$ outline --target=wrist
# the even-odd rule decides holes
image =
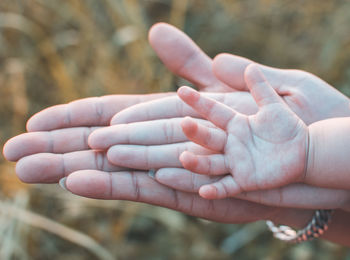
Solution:
[[[302,181],[307,184],[314,186],[347,190],[349,189],[350,177],[348,170],[350,166],[350,162],[348,156],[350,153],[350,138],[348,134],[350,130],[350,117],[344,117],[342,118],[335,118],[319,121],[312,124],[308,127],[309,133],[308,162],[305,177]]]
[[[305,158],[306,156],[305,169],[304,175],[302,181],[303,182],[309,184],[312,177],[311,177],[314,170],[315,164],[315,154],[316,148],[315,150],[316,140],[315,132],[312,124],[308,127],[308,131],[306,145],[306,153]]]

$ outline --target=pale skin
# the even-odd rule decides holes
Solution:
[[[200,155],[185,151],[180,156],[180,160],[185,168],[195,173],[211,175],[222,175],[221,179],[214,183],[202,186],[199,190],[200,196],[210,199],[216,199],[230,197],[244,191],[274,188],[294,182],[301,182],[331,188],[350,189],[350,178],[348,172],[350,166],[348,158],[350,142],[348,135],[350,128],[350,118],[343,118],[331,119],[312,124],[308,127],[290,110],[265,79],[256,65],[251,65],[246,68],[245,76],[248,87],[259,107],[257,114],[247,116],[239,113],[221,103],[204,96],[192,89],[187,87],[180,88],[178,92],[179,97],[204,117],[217,126],[217,128],[210,127],[187,117],[182,122],[182,128],[187,137],[192,141],[217,153],[210,155]]]
[[[285,104],[261,75],[260,81],[256,82],[256,73],[250,73],[250,81],[262,88],[255,88],[254,96],[261,107],[257,114],[249,116],[241,114],[226,106],[215,106],[219,103],[202,95],[203,102],[193,108],[205,118],[209,113],[217,126],[223,128],[229,124],[235,133],[239,133],[244,141],[238,141],[230,135],[230,139],[221,129],[200,125],[196,121],[187,119],[182,123],[182,128],[189,139],[202,146],[203,150],[190,143],[172,144],[185,140],[179,125],[182,119],[178,118],[117,125],[94,132],[89,139],[90,145],[97,149],[106,149],[111,146],[107,154],[110,161],[118,165],[146,170],[152,168],[168,167],[156,171],[156,179],[162,183],[183,191],[192,192],[198,192],[205,198],[216,199],[236,195],[242,185],[236,185],[232,190],[224,181],[228,181],[231,186],[232,176],[225,176],[227,172],[233,172],[232,165],[240,169],[247,167],[252,167],[249,160],[242,160],[243,150],[242,145],[248,147],[246,154],[261,157],[255,164],[260,164],[260,168],[253,164],[259,171],[247,170],[243,178],[252,173],[262,175],[261,179],[263,183],[252,183],[253,189],[257,187],[265,189],[279,183],[283,185],[294,182],[303,182],[306,169],[306,154],[308,142],[307,134],[308,128]],[[349,208],[349,198],[347,186],[342,186],[344,181],[334,181],[332,188],[345,190],[320,189],[321,193],[317,192],[318,188],[300,184],[290,185],[286,187],[260,192],[244,193],[238,197],[269,205],[281,205],[281,199],[285,206],[312,207],[305,198],[314,196],[313,202],[315,207],[331,208],[340,203],[347,209]],[[141,118],[143,113],[149,117],[164,110],[156,109],[152,110],[151,106],[159,101],[139,105],[121,112],[123,118],[129,118],[125,114],[140,111],[138,115]],[[192,113],[187,106],[182,107],[176,104],[177,108],[184,113]],[[323,187],[329,187],[331,181],[329,177],[323,180]],[[232,158],[237,157],[240,164],[244,163],[249,165],[235,166]],[[283,169],[282,177],[276,176],[274,181],[271,176],[277,173],[279,169]],[[236,115],[235,120],[240,120],[235,124],[225,119]],[[319,176],[313,181],[308,181],[309,184],[316,184],[320,182]],[[198,176],[192,172],[211,175],[215,177]],[[217,154],[223,151],[228,146],[228,155]],[[263,92],[259,94],[259,90],[265,91],[269,89],[272,97]],[[237,155],[233,156],[231,147],[237,148]],[[179,168],[181,162],[190,172]],[[317,200],[330,202],[322,205]],[[166,104],[169,105],[170,98],[165,98]],[[239,143],[227,143],[228,139]],[[277,164],[265,163],[276,160]],[[256,147],[256,144],[265,145],[265,147]],[[254,181],[259,179],[254,176],[250,180]],[[248,144],[246,140],[252,141],[254,145]],[[244,124],[250,119],[249,127]],[[213,190],[220,194],[210,194]],[[207,109],[213,106],[214,112]],[[192,152],[201,154],[195,157]],[[265,104],[268,100],[273,104]],[[180,162],[177,158],[181,153]],[[331,180],[337,175],[332,174]],[[280,126],[276,125],[277,118]],[[139,160],[134,160],[135,155]],[[290,154],[297,156],[292,158]],[[119,120],[118,114],[115,118]],[[246,187],[244,191],[250,190]]]
[[[303,182],[306,169],[308,142],[308,127],[287,106],[266,80],[256,64],[247,66],[245,73],[246,84],[259,107],[258,113],[249,116],[242,114],[227,106],[210,98],[206,98],[190,88],[186,87],[178,89],[178,96],[206,119],[212,122],[216,127],[209,127],[188,118],[182,121],[182,128],[189,140],[215,152],[215,154],[207,155],[201,155],[187,151],[183,152],[180,156],[180,160],[184,168],[196,173],[217,176],[222,176],[216,183],[204,185],[198,190],[201,196],[208,199],[220,199],[234,196],[244,191],[261,190],[280,187],[295,182]]]
[[[17,173],[22,180],[33,183],[57,182],[62,177],[69,176],[66,181],[67,188],[75,194],[92,198],[109,199],[123,199],[137,201],[170,208],[192,215],[216,221],[232,223],[250,222],[262,219],[270,219],[277,222],[298,227],[304,226],[310,218],[313,211],[266,206],[246,201],[231,199],[209,201],[201,198],[188,187],[181,191],[160,184],[141,172],[121,171],[121,167],[109,164],[103,153],[90,150],[87,144],[87,137],[94,127],[106,126],[114,114],[131,105],[173,94],[154,94],[150,95],[126,96],[113,96],[84,99],[65,105],[56,106],[42,111],[29,120],[27,126],[29,133],[16,137],[8,142],[4,148],[4,154],[7,159],[18,162]],[[228,55],[221,55],[212,62],[188,37],[169,25],[159,24],[154,27],[150,33],[150,42],[166,66],[173,72],[194,83],[203,90],[218,91],[229,91],[228,87],[246,90],[241,76],[246,66],[252,62],[244,58]],[[270,71],[273,79],[283,78],[287,89],[291,92],[290,100],[294,99],[299,111],[310,109],[315,105],[322,104],[322,110],[310,112],[307,120],[348,115],[347,98],[317,78],[310,74],[304,79],[310,82],[315,81],[323,83],[317,85],[311,84],[307,89],[292,83],[300,76],[304,78],[304,73],[297,71],[285,71],[262,66],[264,70]],[[227,104],[243,113],[253,113],[257,110],[252,98],[245,91],[226,94],[215,94],[217,100],[227,100]],[[343,210],[337,210],[334,216],[334,222],[324,237],[335,242],[347,244],[345,234],[349,234],[343,224],[348,216]],[[317,196],[311,196],[319,191],[308,186],[303,189],[309,196],[304,202],[319,208],[323,200],[315,200]],[[183,114],[178,108],[177,98],[175,102],[169,103],[166,117],[181,117],[193,114]],[[328,194],[335,194],[337,202],[345,200],[346,194],[331,189]],[[320,95],[309,100],[307,94],[313,87]],[[277,205],[289,207],[291,201],[282,201]],[[276,200],[276,194],[271,194],[270,198]],[[336,208],[341,208],[342,203],[338,203]],[[225,73],[230,70],[237,74]],[[172,39],[166,43],[164,39]],[[159,171],[156,176],[162,176]],[[147,106],[154,105],[150,102]]]

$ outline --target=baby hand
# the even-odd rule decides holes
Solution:
[[[202,125],[190,118],[183,119],[182,128],[186,136],[192,141],[217,153],[209,155],[200,155],[187,151],[181,153],[180,160],[184,168],[197,173],[211,175],[225,175],[218,181],[211,184],[203,185],[198,192],[203,197],[209,199],[219,199],[233,196],[245,191],[275,188],[289,183],[301,181],[305,172],[307,160],[308,138],[308,128],[287,106],[266,80],[256,65],[252,64],[245,69],[245,81],[251,93],[259,108],[258,112],[254,115],[246,116],[225,105],[207,97],[188,87],[183,87],[178,90],[179,97],[205,118],[212,122],[217,128]]]

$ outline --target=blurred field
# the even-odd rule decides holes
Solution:
[[[152,24],[159,21],[168,22],[184,30],[212,57],[221,52],[230,52],[250,58],[271,66],[303,69],[316,74],[350,96],[350,1],[310,1],[245,0],[235,1],[213,0],[100,0],[46,0],[0,0],[0,132],[1,146],[9,138],[24,131],[26,120],[34,113],[48,106],[90,96],[125,93],[145,93],[171,91],[180,80],[169,73],[157,58],[147,42],[147,31]],[[286,259],[350,259],[350,252],[345,248],[329,243],[318,241],[297,246],[289,246],[273,239],[262,223],[243,225],[225,225],[203,221],[172,211],[141,204],[118,201],[101,201],[79,198],[61,190],[57,185],[25,185],[20,183],[14,174],[14,164],[8,163],[0,156],[0,259],[109,259],[110,255],[118,259]]]

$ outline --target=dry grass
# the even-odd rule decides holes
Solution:
[[[61,0],[0,0],[0,131],[1,145],[10,137],[24,131],[25,123],[29,116],[45,107],[83,97],[117,93],[140,93],[171,91],[179,80],[167,72],[147,43],[147,30],[154,22],[161,21],[172,23],[185,31],[208,53],[213,56],[220,52],[229,52],[244,56],[272,66],[305,69],[318,75],[345,93],[350,95],[350,35],[347,28],[350,23],[350,3],[346,1],[305,1],[249,0],[232,1],[216,0],[123,0]],[[345,248],[324,242],[317,242],[291,247],[272,239],[261,223],[243,226],[209,223],[168,210],[130,202],[88,200],[70,195],[53,186],[21,184],[14,175],[14,165],[0,159],[0,259],[108,259],[112,255],[119,259],[229,259],[233,257],[240,259],[349,259],[349,254]],[[239,237],[234,235],[240,228]]]

